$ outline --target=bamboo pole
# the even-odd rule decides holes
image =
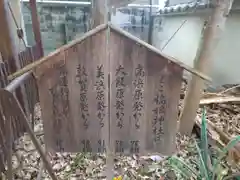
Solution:
[[[220,38],[221,33],[224,29],[225,23],[233,2],[233,0],[216,0],[215,8],[213,10],[205,29],[203,32],[203,36],[200,45],[198,54],[198,58],[195,63],[195,69],[205,74],[209,73],[210,68],[213,57],[213,53]],[[192,78],[189,84],[185,98],[184,102],[184,106],[182,112],[180,116],[180,132],[183,134],[190,134],[194,125],[196,114],[202,94],[203,88],[204,90],[205,85],[203,80],[196,76],[192,76]]]

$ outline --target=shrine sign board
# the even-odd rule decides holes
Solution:
[[[181,66],[170,60],[166,57],[149,49],[144,43],[137,43],[133,37],[124,31],[106,24],[93,33],[90,32],[86,37],[72,43],[57,51],[52,55],[43,63],[37,67],[34,74],[37,77],[42,115],[44,125],[45,141],[46,146],[49,151],[80,152],[86,152],[99,153],[106,152],[107,147],[112,147],[112,151],[117,154],[139,154],[151,152],[159,152],[163,154],[170,154],[174,152],[175,148],[175,140],[177,129],[178,101],[179,102],[183,69]]]

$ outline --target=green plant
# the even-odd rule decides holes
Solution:
[[[224,177],[227,175],[228,169],[224,168],[221,164],[222,159],[227,155],[228,151],[234,147],[239,141],[240,143],[240,136],[238,136],[232,140],[229,144],[220,151],[220,155],[211,164],[211,155],[208,147],[207,126],[206,115],[206,111],[204,107],[202,113],[201,135],[200,142],[194,141],[198,157],[199,164],[198,162],[197,164],[199,169],[199,173],[194,169],[187,163],[182,160],[182,159],[175,156],[170,157],[168,161],[170,166],[176,171],[184,177],[184,179],[190,179],[203,180],[201,179],[210,180],[224,180]]]

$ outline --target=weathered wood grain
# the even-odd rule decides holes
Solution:
[[[25,87],[24,90],[25,90],[24,93],[25,93],[24,97],[26,97],[26,102],[28,102],[24,105],[28,107],[23,108],[25,109],[28,109],[29,113],[33,115],[34,111],[35,104],[39,101],[38,95],[38,91],[36,81],[33,75],[29,79],[24,82],[23,83]],[[39,54],[36,48],[36,45],[32,47],[27,47],[24,51],[20,52],[19,55],[20,67],[22,68],[35,61],[39,56]]]
[[[26,130],[22,121],[21,116],[18,112],[18,106],[13,106],[11,100],[9,100],[3,89],[8,86],[9,82],[7,78],[9,74],[9,68],[7,62],[0,62],[0,88],[2,88],[0,91],[0,172],[5,172],[5,163],[7,160],[11,162],[8,164],[10,168],[12,161],[11,160],[12,154],[12,142],[21,137]],[[25,86],[27,103],[23,105],[31,109],[31,113],[33,114],[35,104],[38,102],[37,87],[36,82],[33,76],[27,81],[22,83]],[[38,54],[36,50],[32,51],[35,47],[26,48],[26,50],[19,53],[20,65],[22,67],[30,63],[35,59],[35,60],[39,58],[37,54]],[[19,92],[14,92],[19,98]],[[19,101],[21,101],[22,100],[20,97]],[[23,108],[26,109],[26,107]]]
[[[57,151],[77,151],[96,152],[94,153],[105,151],[105,146],[108,135],[107,110],[107,86],[108,76],[106,62],[106,46],[105,31],[101,31],[88,38],[84,41],[75,45],[60,53],[48,62],[44,63],[36,71],[36,75],[38,78],[38,85],[40,94],[41,104],[43,111],[43,117],[45,130],[46,142],[47,146],[52,148]],[[47,91],[51,88],[53,92],[52,94]],[[60,69],[66,71],[61,75]],[[62,76],[65,80],[60,80]],[[53,105],[53,101],[55,101],[55,106]],[[65,94],[61,93],[63,90]]]
[[[178,65],[141,44],[110,27],[110,32],[106,29],[102,29],[81,41],[79,41],[51,57],[36,68],[35,73],[38,83],[40,98],[40,102],[43,114],[45,137],[45,141],[48,149],[55,151],[86,152],[105,152],[108,146],[115,154],[135,154],[151,152],[159,152],[165,154],[171,154],[175,149],[175,139],[177,127],[178,102],[180,95],[181,83],[183,68]]]
[[[165,153],[166,154],[171,154],[174,150],[177,125],[178,102],[180,95],[181,79],[183,69],[171,63],[165,58],[149,50],[145,47],[135,43],[134,41],[112,30],[111,33],[111,52],[110,59],[112,76],[111,77],[111,90],[112,96],[111,103],[111,139],[113,144],[120,146],[120,153],[139,153],[148,151]],[[116,77],[116,71],[120,66],[124,75]],[[123,82],[124,87],[118,89],[116,85]],[[115,97],[121,92],[124,97],[121,99]],[[121,103],[123,105],[122,112],[118,107]],[[157,116],[153,114],[157,112]]]

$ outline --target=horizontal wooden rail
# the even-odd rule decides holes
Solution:
[[[10,92],[14,92],[16,89],[16,88],[20,87],[20,86],[22,83],[23,82],[27,80],[27,79],[31,77],[32,71],[28,71],[30,72],[27,72],[24,74],[18,77],[9,83],[10,84],[6,86],[5,89],[6,90]]]

